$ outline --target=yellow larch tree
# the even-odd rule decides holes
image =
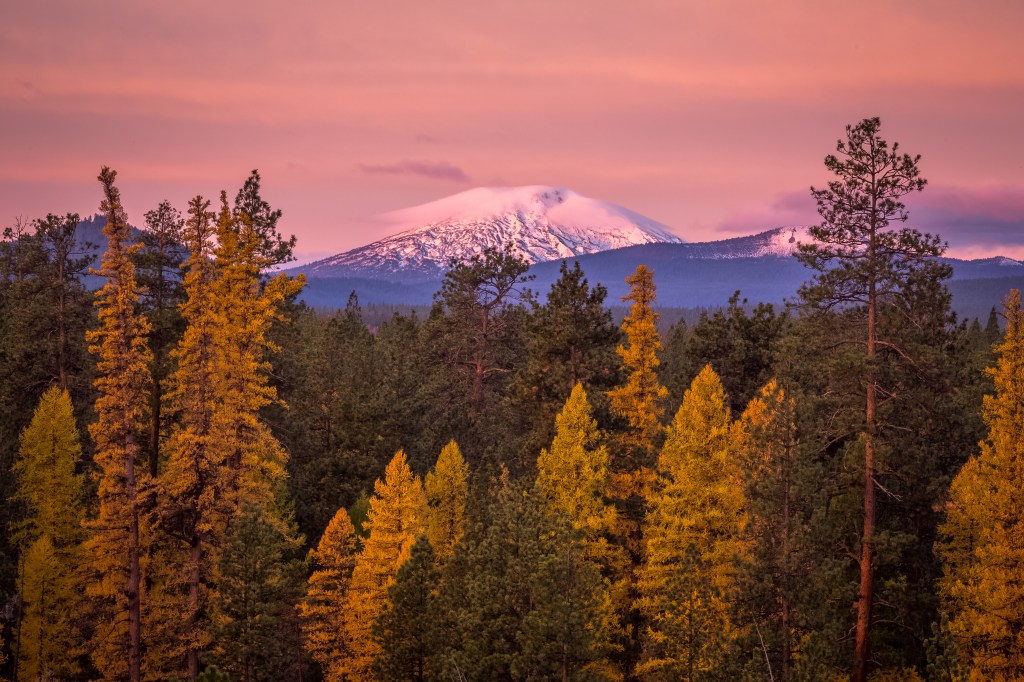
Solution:
[[[273,263],[261,253],[266,241],[245,214],[235,215],[229,208],[226,194],[222,192],[216,231],[218,245],[214,252],[218,276],[214,284],[215,325],[224,338],[218,357],[217,407],[213,416],[212,432],[227,451],[225,461],[229,471],[228,498],[239,510],[246,502],[260,506],[287,526],[287,504],[281,499],[286,472],[287,453],[260,418],[260,410],[277,400],[276,389],[269,382],[270,365],[266,354],[277,349],[267,336],[271,325],[280,315],[280,307],[286,298],[298,292],[305,283],[304,275],[294,279],[282,273],[264,283],[261,272]]]
[[[599,679],[621,679],[621,672],[610,662],[609,654],[620,649],[625,634],[620,614],[628,600],[628,582],[622,578],[626,565],[623,549],[609,543],[609,537],[616,528],[616,509],[609,501],[609,456],[607,448],[601,444],[596,420],[592,416],[592,409],[582,384],[577,383],[555,421],[555,435],[550,449],[542,449],[537,462],[537,486],[552,512],[565,517],[582,538],[584,551],[580,559],[597,567],[601,575],[600,594],[593,595],[597,605],[587,626],[593,636],[594,648],[602,654],[586,668]]]
[[[692,382],[670,426],[657,464],[657,478],[650,496],[644,529],[645,559],[638,576],[638,607],[646,619],[644,656],[636,671],[646,679],[695,680],[720,667],[733,629],[728,612],[728,599],[735,577],[735,558],[742,550],[740,536],[744,521],[744,506],[740,474],[731,445],[731,422],[723,388],[717,374],[707,365]]]
[[[994,381],[995,394],[984,397],[983,414],[989,436],[980,443],[980,453],[967,462],[952,482],[946,520],[940,530],[943,537],[938,548],[946,572],[938,587],[950,617],[949,628],[964,662],[971,668],[971,680],[1024,680],[1024,539],[1024,317],[1019,290],[1012,290],[1005,301],[1006,332],[1004,341],[997,348],[998,358],[995,368],[988,370]]]
[[[348,605],[349,588],[356,559],[356,541],[354,528],[346,508],[341,508],[330,521],[318,545],[309,555],[309,561],[314,570],[308,580],[308,591],[299,608],[308,653],[320,664],[326,682],[341,682],[346,679],[347,663],[351,656],[343,626]]]
[[[104,166],[99,176],[105,194],[100,208],[108,220],[103,230],[108,242],[97,274],[107,281],[96,294],[99,328],[87,333],[91,351],[98,356],[95,386],[98,396],[95,407],[97,421],[88,427],[95,446],[94,460],[98,470],[98,517],[88,522],[89,537],[85,543],[91,575],[88,591],[97,605],[92,651],[93,662],[105,678],[140,681],[142,661],[142,630],[141,607],[144,583],[139,562],[143,542],[140,536],[140,476],[135,466],[140,455],[139,434],[146,424],[150,377],[151,355],[147,339],[149,324],[139,310],[135,270],[131,256],[140,246],[131,244],[131,233],[115,182],[116,172]]]
[[[209,580],[209,567],[217,563],[212,553],[221,540],[228,521],[235,509],[230,499],[225,465],[227,440],[222,434],[214,434],[214,415],[220,402],[219,385],[220,360],[227,342],[225,331],[216,314],[217,304],[215,297],[216,272],[212,258],[213,214],[208,210],[210,202],[198,196],[191,200],[184,235],[189,254],[183,284],[185,296],[181,311],[186,327],[177,348],[171,353],[177,367],[168,380],[167,409],[176,422],[165,451],[169,454],[160,481],[160,518],[162,527],[185,551],[172,551],[167,560],[176,575],[172,580],[183,587],[176,614],[177,627],[167,634],[179,640],[184,654],[189,680],[198,676],[198,654],[210,641],[202,613],[202,588]]]
[[[444,446],[432,471],[428,472],[425,478],[425,491],[428,504],[428,514],[427,537],[431,544],[437,563],[441,564],[452,556],[455,546],[462,537],[464,528],[464,518],[468,493],[468,466],[456,442],[453,440]]]
[[[66,679],[79,673],[80,633],[73,620],[80,609],[80,586],[75,572],[80,561],[83,529],[82,477],[74,472],[82,454],[69,393],[62,388],[51,387],[43,395],[30,423],[21,434],[19,455],[13,470],[18,482],[16,498],[25,504],[27,515],[15,529],[16,540],[24,548],[19,573],[21,608],[17,669],[18,679]]]
[[[369,533],[353,570],[344,627],[351,653],[347,666],[347,673],[352,680],[369,679],[374,660],[379,653],[379,645],[372,632],[374,621],[389,607],[388,590],[394,582],[399,568],[410,556],[411,549],[418,536],[426,532],[427,502],[421,481],[410,469],[404,452],[399,450],[386,468],[383,480],[376,480],[365,526]]]

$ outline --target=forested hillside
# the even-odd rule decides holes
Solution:
[[[658,272],[642,264],[627,278],[624,300],[614,300],[576,264],[565,263],[541,300],[529,292],[528,263],[495,248],[452,267],[426,313],[400,311],[368,325],[355,295],[338,312],[311,308],[298,300],[305,278],[273,273],[291,258],[295,238],[284,236],[255,170],[235,196],[194,197],[183,214],[165,202],[147,213],[139,238],[128,225],[114,171],[103,167],[97,194],[105,221],[100,261],[78,251],[76,215],[52,215],[5,231],[0,256],[0,678],[24,680],[971,680],[1024,680],[1024,513],[1024,316],[1018,291],[982,323],[953,315],[942,239],[906,228],[902,196],[925,188],[916,161],[880,137],[878,118],[851,125],[826,164],[833,181],[814,191],[822,221],[797,257],[806,268],[806,282],[790,306],[730,304],[659,332]],[[103,281],[93,292],[82,281],[87,271]],[[628,306],[621,324],[610,308]]]

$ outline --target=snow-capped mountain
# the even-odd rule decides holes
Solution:
[[[586,197],[567,189],[543,186],[477,188],[422,205],[386,214],[379,218],[397,233],[373,243],[294,269],[312,276],[421,279],[438,279],[447,269],[451,259],[465,261],[491,247],[501,249],[510,244],[517,254],[532,264],[643,244],[684,242],[664,225],[614,204]]]

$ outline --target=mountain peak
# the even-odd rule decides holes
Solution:
[[[405,279],[434,279],[444,273],[452,259],[465,261],[489,248],[503,248],[510,245],[515,253],[531,264],[641,244],[683,242],[667,226],[616,205],[586,197],[568,189],[541,185],[519,187],[483,187],[473,189],[418,206],[391,212],[380,216],[380,221],[393,229],[396,233],[374,243],[315,262],[300,269],[310,275],[367,277],[400,276]]]

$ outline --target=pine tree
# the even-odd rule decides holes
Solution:
[[[427,474],[424,482],[427,501],[429,506],[428,513],[427,535],[434,555],[441,564],[453,555],[454,549],[464,533],[464,520],[468,491],[468,466],[462,456],[457,444],[452,440],[442,449],[434,469]]]
[[[381,651],[374,664],[374,669],[379,679],[391,682],[422,681],[441,678],[437,656],[441,648],[438,607],[437,603],[440,574],[431,544],[424,535],[420,537],[411,549],[410,558],[400,568],[388,594],[389,608],[380,615],[374,625],[373,632]]]
[[[883,308],[893,305],[902,294],[923,279],[940,280],[950,275],[950,266],[938,264],[935,259],[945,248],[938,238],[912,229],[886,230],[892,222],[906,222],[908,215],[901,197],[924,188],[925,183],[916,164],[920,158],[900,153],[898,143],[891,146],[879,136],[880,122],[876,116],[846,128],[846,140],[838,140],[835,155],[825,156],[825,167],[837,176],[825,189],[812,189],[823,223],[808,230],[814,242],[800,245],[797,258],[818,272],[814,281],[800,290],[804,302],[810,309],[831,310],[835,305],[857,312],[857,337],[848,340],[864,344],[862,376],[865,387],[863,432],[863,516],[859,562],[860,578],[852,682],[866,682],[869,673],[871,616],[874,593],[876,505],[878,429],[878,353],[900,353],[899,345],[878,336],[878,322]]]
[[[301,637],[292,625],[297,623],[295,610],[304,590],[304,567],[302,562],[290,557],[294,543],[281,531],[275,519],[267,519],[262,511],[254,505],[246,505],[231,527],[219,560],[214,632],[215,655],[223,670],[240,682],[272,682],[301,679],[302,653]]]
[[[995,393],[984,398],[984,418],[989,434],[980,444],[980,453],[967,462],[952,483],[940,551],[946,574],[938,586],[951,617],[949,627],[964,660],[972,668],[972,679],[1019,679],[1024,666],[1024,591],[1019,577],[1024,570],[1024,549],[1020,543],[1024,533],[1024,337],[1024,317],[1019,290],[1012,290],[1005,302],[1006,329],[1004,342],[997,347],[998,359],[990,374],[994,378]]]
[[[328,525],[316,549],[310,551],[309,560],[314,570],[308,580],[308,591],[300,607],[300,614],[306,639],[306,650],[320,665],[326,682],[340,682],[346,678],[346,662],[351,655],[343,627],[346,611],[348,607],[348,593],[356,558],[356,541],[355,532],[347,510],[341,507]]]
[[[151,327],[150,346],[153,357],[151,372],[153,378],[149,440],[149,473],[154,479],[158,476],[161,457],[163,383],[172,369],[169,354],[178,334],[181,319],[177,309],[184,295],[181,273],[182,264],[186,257],[183,232],[184,222],[179,212],[164,200],[153,210],[145,212],[146,228],[140,236],[142,247],[136,255],[137,278],[144,294],[143,301]]]
[[[27,507],[26,518],[20,523],[16,534],[24,547],[19,580],[22,606],[20,617],[17,671],[21,679],[67,678],[77,674],[81,635],[74,623],[80,604],[80,587],[75,574],[81,555],[83,509],[82,498],[82,477],[74,472],[82,454],[70,398],[66,390],[51,386],[43,396],[30,424],[22,433],[20,454],[13,470],[18,482],[17,498]]]
[[[744,504],[738,466],[731,445],[731,426],[724,390],[715,372],[708,365],[694,380],[672,422],[658,461],[658,478],[649,499],[649,508],[644,527],[645,558],[638,576],[639,608],[647,619],[644,658],[636,672],[657,679],[695,680],[716,669],[724,674],[724,652],[735,632],[729,616],[730,593],[735,585],[735,557],[742,552],[740,534],[744,521]]]
[[[147,344],[148,322],[138,311],[138,293],[131,256],[139,247],[130,243],[130,229],[115,186],[116,172],[104,166],[99,176],[105,194],[100,209],[108,216],[104,232],[109,242],[98,274],[107,280],[96,296],[100,329],[89,332],[90,350],[98,356],[96,387],[99,394],[95,407],[97,421],[88,428],[95,444],[95,462],[99,470],[98,491],[99,503],[98,516],[88,524],[90,535],[85,546],[94,578],[89,581],[89,594],[95,598],[100,609],[96,619],[92,653],[95,665],[107,677],[126,677],[133,682],[139,682],[142,663],[142,635],[141,606],[143,584],[139,560],[143,541],[140,537],[140,479],[135,468],[140,454],[139,433],[145,421],[150,385],[151,354]]]
[[[373,623],[388,607],[388,589],[393,584],[399,568],[410,556],[411,549],[417,537],[426,531],[427,503],[421,480],[410,471],[404,451],[399,450],[386,468],[383,480],[378,480],[375,484],[365,527],[369,534],[353,569],[344,629],[352,654],[347,666],[347,673],[352,678],[361,679],[369,675],[375,658],[380,654],[380,648],[372,633]]]

